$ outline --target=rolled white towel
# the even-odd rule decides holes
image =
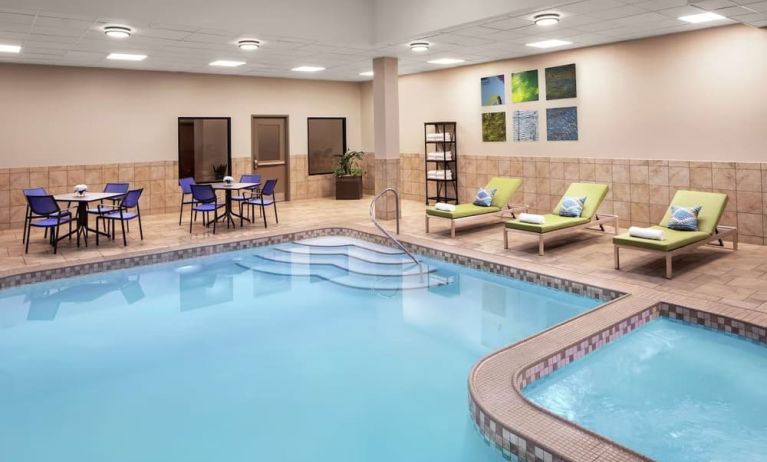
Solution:
[[[532,214],[526,213],[521,213],[519,216],[519,221],[534,224],[544,224],[545,219],[543,215]]]
[[[635,237],[654,240],[665,240],[665,235],[663,231],[658,229],[637,227],[635,226],[631,226],[628,231],[630,236]]]
[[[443,211],[451,212],[455,211],[455,205],[446,203],[437,202],[435,205],[435,209]]]

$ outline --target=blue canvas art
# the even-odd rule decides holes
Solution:
[[[481,97],[483,106],[503,105],[505,100],[505,84],[504,75],[496,75],[498,76],[484,77],[481,80]]]
[[[547,118],[547,141],[574,141],[578,140],[578,120],[576,107],[565,107],[561,108],[550,108],[546,110]]]

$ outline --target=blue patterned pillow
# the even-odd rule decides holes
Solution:
[[[672,212],[667,227],[671,229],[683,231],[698,231],[698,215],[703,206],[687,207],[682,207],[673,205],[671,206]]]
[[[559,215],[566,217],[580,217],[584,207],[585,202],[587,198],[586,196],[580,197],[575,197],[565,196],[562,201],[560,208]]]
[[[492,203],[493,197],[496,192],[496,189],[487,190],[483,188],[480,188],[477,194],[473,203],[475,205],[486,207],[489,207]]]

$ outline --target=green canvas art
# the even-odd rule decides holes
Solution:
[[[492,113],[482,113],[482,136],[483,142],[506,142],[506,116],[505,112],[494,112]]]
[[[538,70],[532,70],[513,74],[512,75],[512,103],[518,103],[532,101],[537,101],[539,98]]]
[[[550,100],[570,98],[574,98],[577,96],[576,85],[576,71],[575,64],[553,67],[545,69],[546,93],[546,99]]]

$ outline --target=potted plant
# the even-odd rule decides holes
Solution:
[[[338,166],[335,171],[336,179],[336,200],[348,200],[361,199],[363,194],[362,177],[364,170],[358,166],[359,162],[364,158],[364,152],[349,150],[342,155],[338,156]]]

